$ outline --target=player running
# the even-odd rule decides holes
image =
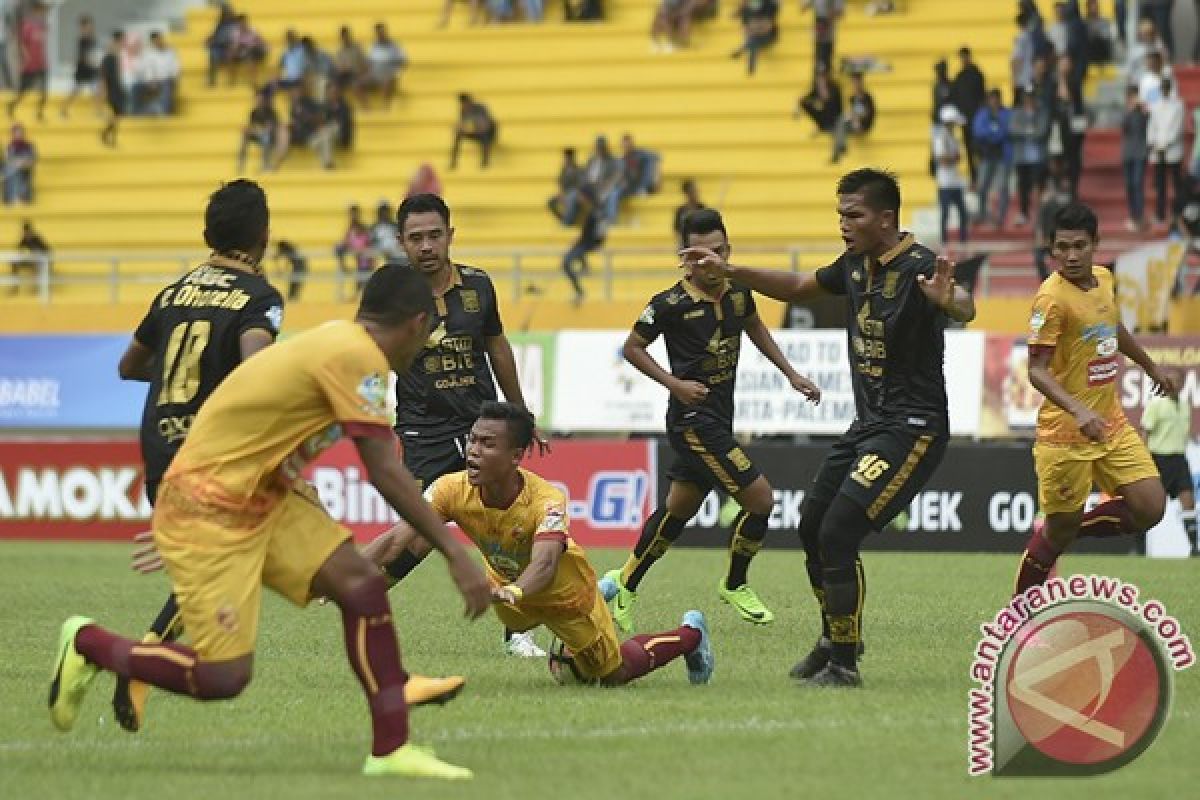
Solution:
[[[729,266],[725,254],[691,248],[683,252],[722,269],[728,277],[766,295],[787,302],[798,302],[822,293],[847,297],[849,355],[857,418],[833,446],[805,497],[800,528],[809,580],[821,610],[822,632],[813,650],[791,669],[790,676],[815,687],[858,687],[863,685],[856,661],[861,648],[861,623],[866,586],[858,549],[869,532],[883,528],[921,489],[942,459],[948,439],[948,408],[943,371],[944,331],[948,318],[967,322],[974,317],[974,300],[953,281],[954,266],[899,230],[900,188],[892,173],[864,168],[843,175],[837,186],[838,225],[847,250],[831,264],[807,274]]]
[[[1161,395],[1176,392],[1171,376],[1159,368],[1120,322],[1112,272],[1092,264],[1098,240],[1098,220],[1091,208],[1074,202],[1055,214],[1051,253],[1059,268],[1043,282],[1035,299],[1030,324],[1028,373],[1031,383],[1045,398],[1038,415],[1033,454],[1045,524],[1035,526],[1019,565],[1015,590],[1017,594],[1046,580],[1059,557],[1077,537],[1099,537],[1141,533],[1156,525],[1165,511],[1165,494],[1158,470],[1145,444],[1127,421],[1117,396],[1118,354],[1124,354],[1140,366]],[[1094,483],[1113,498],[1084,514],[1085,503]]]
[[[140,431],[141,451],[145,469],[145,492],[152,506],[155,502],[160,480],[187,435],[197,412],[213,391],[236,366],[274,341],[282,324],[283,298],[264,278],[261,265],[268,241],[269,213],[265,192],[253,181],[236,180],[213,192],[206,209],[204,239],[213,252],[205,262],[159,292],[135,332],[117,368],[122,379],[149,382]],[[127,731],[136,732],[141,726],[148,689],[145,684],[118,677],[112,701],[116,721]],[[149,644],[177,639],[182,631],[175,595],[169,597],[142,641]]]
[[[654,297],[635,324],[622,350],[630,364],[671,392],[666,421],[668,440],[675,455],[665,507],[657,509],[647,520],[635,549],[622,568],[604,574],[603,593],[613,595],[613,616],[619,628],[627,633],[634,629],[633,612],[641,582],[648,570],[678,538],[711,490],[717,489],[731,495],[742,508],[734,521],[727,575],[717,584],[718,595],[750,623],[767,624],[775,617],[747,582],[747,569],[763,543],[774,502],[772,487],[733,439],[734,390],[742,333],[786,376],[792,387],[812,402],[819,402],[821,390],[791,367],[758,314],[750,291],[725,279],[718,264],[698,260],[703,253],[727,258],[731,249],[720,213],[707,208],[687,215],[681,236],[691,249],[683,259],[684,279]],[[665,371],[646,350],[662,334],[665,338],[671,372]]]
[[[613,686],[627,683],[683,655],[692,684],[708,684],[714,670],[714,658],[703,613],[694,610],[686,612],[678,629],[635,637],[620,644],[591,567],[582,549],[570,538],[566,495],[541,477],[519,465],[534,441],[534,417],[515,403],[486,402],[468,437],[465,471],[442,476],[430,486],[425,495],[442,518],[456,523],[484,555],[497,615],[510,630],[525,631],[544,624],[567,646],[574,671],[585,680]],[[404,546],[415,534],[410,524],[402,522],[386,537],[377,538],[366,550],[376,563],[386,563],[393,549]]]
[[[404,463],[423,488],[445,474],[465,469],[466,438],[482,404],[497,399],[496,382],[508,401],[525,406],[511,346],[505,335],[498,310],[497,295],[490,278],[483,270],[453,263],[448,255],[454,234],[447,205],[438,195],[420,194],[407,198],[398,209],[397,218],[401,242],[410,263],[427,276],[433,288],[437,310],[432,334],[409,370],[397,376],[396,433],[402,438]],[[429,552],[430,546],[418,537],[384,567],[396,583],[404,579]],[[529,633],[505,632],[506,650],[511,656],[545,657]]]
[[[62,732],[72,729],[91,681],[100,669],[205,701],[240,695],[251,677],[263,584],[302,607],[316,594],[330,598],[342,611],[347,655],[367,697],[373,730],[373,748],[363,767],[364,774],[470,778],[471,771],[443,763],[426,750],[409,745],[405,683],[383,575],[354,548],[348,531],[330,518],[311,487],[298,478],[303,466],[344,435],[352,438],[370,478],[387,502],[443,553],[470,617],[482,615],[491,601],[487,579],[420,496],[420,490],[398,458],[386,397],[388,369],[404,372],[427,338],[435,304],[424,277],[407,267],[383,267],[367,282],[355,320],[330,322],[263,351],[229,375],[195,417],[189,435],[163,478],[153,520],[154,541],[172,580],[194,649],[172,643],[140,644],[105,630],[86,617],[70,617],[62,627],[49,696],[51,719]]]

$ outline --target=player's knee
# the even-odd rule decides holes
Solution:
[[[826,568],[852,566],[858,555],[860,544],[870,530],[871,524],[863,509],[850,499],[839,495],[824,514],[819,528],[818,543],[821,558]]]
[[[205,663],[197,665],[193,672],[193,677],[196,697],[203,700],[231,699],[241,694],[251,681],[253,670],[250,661],[239,660],[234,662],[218,663]]]
[[[745,511],[749,513],[764,516],[768,516],[772,513],[774,506],[773,490],[768,481],[761,477],[741,492],[736,499]]]
[[[1136,531],[1140,533],[1148,530],[1158,524],[1164,516],[1166,507],[1166,496],[1164,490],[1159,489],[1146,492],[1131,501],[1131,497],[1127,499]]]

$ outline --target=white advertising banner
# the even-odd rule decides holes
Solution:
[[[824,394],[820,405],[813,406],[791,387],[781,373],[745,338],[742,345],[735,398],[735,431],[756,434],[841,434],[854,419],[854,400],[844,330],[812,331],[776,331],[774,335],[782,351],[798,372],[816,382]],[[565,331],[559,334],[554,374],[553,429],[561,431],[600,431],[659,432],[663,430],[668,392],[636,370],[620,355],[626,331]],[[982,394],[984,334],[970,331],[947,332],[945,357],[951,433],[969,436],[978,432]],[[667,369],[665,349],[660,338],[649,351]]]
[[[1122,324],[1130,331],[1165,330],[1170,296],[1188,249],[1188,242],[1183,240],[1164,240],[1143,245],[1118,256],[1114,270]]]

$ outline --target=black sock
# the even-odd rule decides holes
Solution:
[[[665,509],[658,509],[647,519],[638,542],[622,569],[622,584],[631,591],[635,591],[648,570],[669,548],[682,534],[686,521],[673,516]]]
[[[423,559],[417,557],[409,550],[405,548],[398,557],[385,566],[386,573],[391,577],[393,584],[400,582],[420,564]]]
[[[183,632],[182,620],[175,595],[172,593],[168,598],[150,628],[150,632],[157,636],[160,641],[175,641]]]
[[[862,595],[857,564],[847,567],[825,568],[824,573],[824,583],[827,618],[833,647],[832,661],[842,667],[855,669],[862,607]]]
[[[768,515],[756,514],[741,510],[735,519],[733,526],[733,533],[730,544],[730,562],[725,584],[726,589],[733,590],[747,583],[747,572],[751,561],[760,550],[767,531]]]
[[[1183,511],[1183,523],[1185,531],[1193,552],[1200,550],[1200,542],[1198,542],[1197,523],[1196,511]]]
[[[821,618],[821,637],[828,642],[830,638],[829,624],[825,612],[825,594],[823,572],[823,568],[820,560],[811,558],[806,561],[806,571],[808,575],[811,589],[818,603],[818,612]]]

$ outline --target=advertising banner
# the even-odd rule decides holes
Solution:
[[[1114,268],[1121,319],[1127,329],[1134,332],[1149,330],[1165,330],[1167,321],[1170,296],[1187,253],[1188,241],[1165,240],[1146,244],[1120,254]]]
[[[123,381],[117,375],[117,364],[129,341],[129,336],[109,335],[62,335],[58,336],[0,336],[0,428],[43,429],[57,428],[126,429],[138,427],[146,392],[146,384]]]
[[[554,333],[531,332],[511,332],[506,335],[513,348],[519,380],[527,407],[537,418],[539,428],[548,429],[552,421],[551,392],[554,382],[556,351],[556,337]]]

